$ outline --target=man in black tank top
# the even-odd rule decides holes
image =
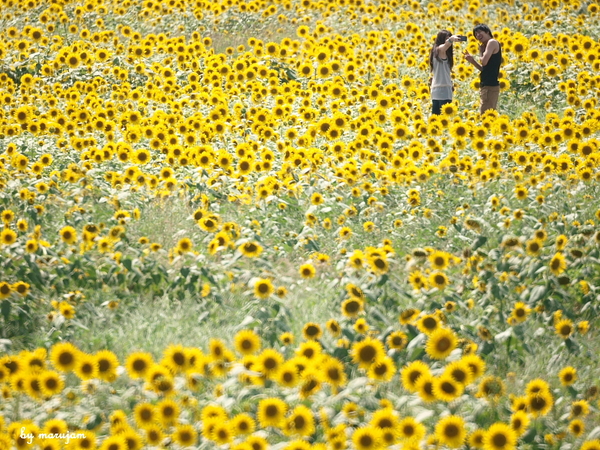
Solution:
[[[480,48],[480,63],[476,62],[473,56],[465,51],[465,59],[476,67],[480,72],[480,101],[481,99],[480,111],[482,114],[489,109],[496,109],[500,88],[498,79],[500,67],[502,60],[501,46],[499,42],[493,38],[493,34],[487,25],[479,24],[473,30],[473,35],[481,43]]]

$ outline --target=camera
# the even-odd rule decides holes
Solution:
[[[458,38],[459,38],[459,42],[466,42],[467,40],[467,36],[459,35]]]

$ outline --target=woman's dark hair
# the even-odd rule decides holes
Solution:
[[[481,31],[489,34],[492,38],[494,37],[492,32],[488,26],[484,24],[479,24],[475,26],[473,30],[473,34],[475,37],[476,32]]]
[[[439,46],[444,44],[452,35],[448,30],[443,30],[438,32],[435,42],[430,51],[429,60],[430,70],[433,71],[433,59],[434,57],[439,59],[438,48]],[[453,46],[450,46],[446,52],[448,63],[451,70],[453,66]]]

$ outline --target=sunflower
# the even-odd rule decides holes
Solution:
[[[141,428],[146,428],[157,423],[157,414],[154,405],[147,403],[138,403],[135,407],[133,413],[136,424]]]
[[[579,437],[584,433],[585,429],[585,424],[582,420],[578,419],[575,419],[569,423],[569,428],[568,426],[569,431],[573,436],[578,437]]]
[[[566,246],[568,242],[568,237],[563,234],[560,235],[555,238],[555,244],[558,251],[559,251],[563,250]]]
[[[171,371],[166,367],[159,364],[154,364],[149,370],[146,376],[147,385],[146,389],[150,389],[159,394],[168,394],[172,392],[174,388],[174,380]]]
[[[334,319],[331,319],[327,321],[326,326],[327,330],[328,330],[332,337],[339,337],[341,334],[342,330],[340,325],[338,321]]]
[[[528,382],[525,389],[525,393],[528,395],[536,395],[541,392],[550,392],[550,387],[549,383],[545,380],[540,378],[536,378]]]
[[[311,436],[315,430],[315,422],[312,410],[303,405],[297,405],[285,420],[284,433],[289,436]]]
[[[311,450],[313,447],[309,442],[303,439],[297,439],[287,443],[287,445],[282,449],[285,450]]]
[[[482,398],[486,398],[493,401],[496,401],[503,396],[505,392],[505,388],[504,383],[501,378],[494,376],[485,377],[480,383],[478,391],[476,396]]]
[[[419,270],[415,270],[411,272],[409,276],[408,281],[412,286],[414,289],[419,290],[423,288],[426,288],[428,283],[427,279],[424,274],[420,271]]]
[[[98,363],[98,378],[105,381],[112,382],[117,378],[117,369],[119,365],[119,361],[116,355],[112,352],[108,350],[103,350],[96,353],[95,357]]]
[[[218,231],[220,224],[220,218],[215,214],[208,214],[208,215],[199,220],[198,224],[200,228],[207,232],[212,233]]]
[[[440,444],[445,445],[451,448],[458,448],[462,446],[466,437],[466,433],[464,420],[460,417],[455,415],[451,415],[440,419],[435,428],[435,436]]]
[[[0,283],[0,299],[4,299],[9,297],[11,295],[12,289],[12,285],[4,281],[3,281],[1,282]]]
[[[223,421],[228,419],[227,411],[222,406],[215,404],[209,404],[202,408],[201,415],[201,421],[208,421],[214,419],[223,420]]]
[[[407,416],[401,420],[398,424],[396,428],[398,433],[401,440],[417,442],[422,440],[425,436],[426,432],[426,427],[422,424],[418,422],[411,416]]]
[[[264,375],[268,377],[274,376],[284,362],[284,357],[277,351],[273,349],[265,349],[257,356],[256,365],[256,370],[260,372]]]
[[[568,339],[572,335],[575,330],[574,324],[571,320],[567,319],[562,319],[556,323],[555,328],[555,333],[559,336],[564,339]]]
[[[450,282],[450,281],[447,275],[440,271],[435,271],[430,274],[428,278],[429,283],[437,288],[441,290],[445,288]]]
[[[313,278],[316,274],[316,270],[313,265],[309,263],[304,263],[306,264],[301,265],[299,269],[299,273],[302,277],[303,278],[308,279]]]
[[[484,436],[483,442],[485,450],[515,450],[518,437],[515,431],[511,427],[511,426],[501,422],[497,422],[490,426]]]
[[[364,309],[364,302],[359,298],[349,298],[344,301],[341,306],[341,311],[344,316],[349,318],[353,318],[357,317],[361,313],[362,313]]]
[[[262,253],[263,248],[258,243],[253,241],[249,241],[244,243],[238,247],[238,250],[245,256],[250,258],[257,257]]]
[[[284,332],[279,336],[279,340],[285,345],[290,345],[294,343],[294,336],[292,333],[288,332]]]
[[[364,317],[361,317],[354,322],[353,328],[355,331],[361,334],[366,334],[369,329],[369,325]]]
[[[68,244],[74,244],[77,240],[77,233],[75,229],[71,226],[64,226],[59,232],[60,238],[61,236],[62,241]]]
[[[256,435],[252,435],[247,438],[245,443],[249,447],[242,447],[243,449],[247,448],[250,450],[267,450],[269,446],[268,441],[262,436]]]
[[[347,381],[347,376],[345,372],[345,367],[343,363],[336,358],[331,357],[327,357],[321,364],[320,369],[323,381],[327,383],[336,388],[345,385]]]
[[[450,402],[462,395],[464,389],[464,385],[456,381],[450,374],[444,374],[439,377],[435,378],[433,384],[433,393],[437,399],[446,402]]]
[[[566,270],[567,266],[566,260],[563,254],[557,251],[550,261],[549,265],[551,272],[555,275],[559,275]]]
[[[470,434],[468,438],[468,443],[470,447],[478,449],[483,449],[483,442],[485,435],[485,430],[479,429],[477,429]]]
[[[23,281],[18,281],[11,286],[12,291],[17,293],[21,295],[21,296],[25,296],[29,293],[30,286],[29,284]],[[67,317],[65,316],[65,318],[69,318]]]
[[[44,397],[50,397],[59,394],[63,391],[64,387],[64,381],[60,374],[54,371],[43,371],[39,376],[38,382],[41,392]]]
[[[284,401],[278,398],[268,398],[266,399],[260,400],[257,409],[257,417],[259,424],[263,429],[269,426],[278,427],[283,423],[288,406]]]
[[[373,414],[369,423],[372,426],[383,429],[390,428],[397,428],[399,423],[397,415],[391,407],[385,407],[382,409],[376,410]]]
[[[146,436],[145,434],[146,441],[149,445],[154,446],[158,446],[165,440],[165,436],[160,425],[153,424],[155,425],[150,425],[145,428]]]
[[[381,430],[375,427],[371,426],[365,426],[355,429],[352,435],[352,439],[353,447],[357,450],[378,450],[383,447],[382,432]]]
[[[300,379],[297,367],[293,360],[289,360],[281,365],[276,373],[275,377],[275,381],[282,386],[287,387],[294,387],[299,383]]]
[[[564,368],[560,371],[558,375],[560,381],[563,386],[570,386],[576,382],[577,378],[577,370],[573,367],[569,366]]]
[[[89,380],[97,377],[98,365],[96,360],[94,356],[83,353],[80,353],[80,357],[78,358],[73,371],[81,380]]]
[[[127,450],[128,446],[127,442],[123,433],[109,436],[101,443],[100,450]]]
[[[254,284],[254,295],[261,299],[267,299],[273,294],[275,290],[270,280],[268,279],[258,278]]]
[[[467,364],[472,374],[474,380],[480,377],[485,373],[486,365],[484,360],[479,356],[475,354],[469,354],[464,356],[461,360]]]
[[[218,445],[222,445],[231,444],[234,437],[232,428],[230,422],[218,421],[211,427],[210,433],[210,438]]]
[[[378,358],[369,366],[367,374],[369,378],[379,381],[387,382],[391,380],[394,375],[396,371],[396,367],[392,359],[386,355],[382,357]]]
[[[184,254],[189,252],[192,251],[193,245],[193,244],[190,238],[183,238],[178,241],[176,248],[177,253],[180,254]]]
[[[363,369],[367,369],[377,360],[385,355],[385,349],[383,345],[379,340],[368,337],[362,341],[354,343],[351,352],[353,362],[357,364]]]
[[[168,426],[172,425],[176,423],[179,417],[180,413],[180,408],[179,403],[171,399],[167,398],[155,404],[155,410],[157,414],[157,418],[160,423],[164,426]]]
[[[236,436],[247,435],[252,434],[255,430],[256,424],[252,416],[246,413],[239,413],[230,420],[230,425],[232,433]]]
[[[317,341],[307,341],[302,343],[301,343],[295,352],[297,356],[303,357],[311,361],[317,361],[322,354],[322,348],[321,344]]]
[[[463,359],[449,363],[444,370],[444,374],[450,376],[453,380],[462,385],[465,386],[469,385],[473,380],[473,374],[470,367],[464,358]]]
[[[127,358],[125,363],[125,367],[130,378],[134,379],[145,378],[146,375],[149,369],[154,363],[153,358],[151,354],[147,352],[132,352]]]
[[[404,333],[400,331],[390,333],[387,338],[386,343],[389,349],[401,350],[407,346],[408,340],[408,336]]]
[[[163,359],[161,360],[161,364],[168,368],[173,374],[177,374],[186,371],[190,366],[187,356],[186,350],[181,344],[177,345],[171,344],[163,351]]]
[[[524,434],[528,426],[529,426],[530,420],[529,416],[526,411],[518,410],[511,415],[510,422],[511,429],[517,434],[515,435],[520,436]]]
[[[590,406],[587,400],[579,400],[571,403],[571,410],[570,417],[584,417],[588,415],[590,411]]]
[[[50,358],[55,368],[63,372],[69,372],[74,369],[80,357],[81,352],[74,345],[64,342],[66,343],[60,343],[54,344],[50,353]]]
[[[431,335],[434,331],[440,327],[440,322],[437,316],[433,314],[426,314],[420,318],[417,322],[417,328],[423,333],[427,335]]]
[[[425,348],[428,355],[434,359],[444,359],[449,356],[452,351],[457,347],[458,340],[453,331],[445,328],[438,328],[430,334]]]
[[[431,374],[427,373],[422,375],[417,379],[416,383],[416,391],[424,402],[430,403],[436,401],[437,399],[433,391],[433,387],[435,379]]]
[[[259,351],[261,346],[261,342],[260,338],[254,331],[250,330],[241,330],[235,335],[234,340],[234,345],[237,351],[243,355],[248,355],[253,354]]]
[[[521,323],[525,321],[531,311],[531,307],[530,309],[525,303],[521,302],[517,302],[514,306],[511,315],[516,321],[517,323]]]
[[[389,268],[389,264],[387,260],[384,256],[378,255],[376,256],[372,256],[367,259],[372,272],[378,275],[382,275],[388,272]]]
[[[32,371],[39,370],[45,370],[46,368],[47,351],[43,348],[39,348],[34,351],[29,352],[29,351],[24,352],[19,355],[25,367]],[[0,376],[0,382],[4,380]],[[2,364],[0,364],[0,368],[2,368]]]
[[[9,228],[4,228],[0,233],[0,245],[11,245],[15,243],[17,239],[17,233],[13,230]]]
[[[71,448],[79,450],[91,450],[96,448],[97,444],[97,439],[95,433],[86,429],[84,433],[76,433],[76,437],[74,438],[73,443]]]
[[[531,239],[526,242],[526,251],[528,255],[533,256],[538,256],[543,248],[543,242],[538,239]]]
[[[412,324],[415,319],[419,316],[420,312],[420,311],[414,308],[409,308],[407,309],[402,311],[399,317],[399,322],[403,325]]]
[[[355,250],[349,258],[348,263],[352,268],[357,269],[364,267],[367,261],[365,256],[363,252],[359,250]]]
[[[403,386],[407,391],[412,392],[417,392],[417,386],[416,384],[419,378],[424,375],[431,375],[430,369],[428,365],[421,361],[417,360],[410,363],[401,369],[401,377]]]
[[[5,225],[9,225],[14,219],[15,218],[15,214],[12,210],[8,209],[7,210],[3,210],[0,214],[0,218]]]
[[[528,395],[528,411],[533,417],[537,417],[544,416],[548,414],[552,408],[553,404],[553,397],[549,391],[541,391],[536,394],[532,394]]]
[[[448,253],[441,251],[434,251],[427,257],[432,267],[437,270],[443,270],[447,268],[449,264],[451,257]]]
[[[592,440],[588,440],[584,442],[583,443],[580,448],[580,450],[600,450],[600,439],[596,439]]]
[[[309,322],[304,325],[303,330],[303,335],[305,339],[310,340],[316,340],[320,339],[322,335],[322,331],[321,327],[317,323]]]

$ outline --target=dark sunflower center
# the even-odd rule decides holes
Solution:
[[[59,360],[60,364],[65,365],[70,365],[74,360],[73,354],[66,352],[64,353],[63,353],[59,356]]]
[[[272,369],[276,367],[277,366],[277,362],[272,358],[267,358],[264,362],[263,364],[265,368],[270,369]]]
[[[443,382],[441,386],[442,391],[448,394],[452,394],[456,393],[456,389],[455,385],[449,382]]]
[[[135,360],[132,366],[135,371],[138,372],[144,371],[147,367],[147,365],[145,361],[140,359],[136,360]]]
[[[360,442],[363,447],[370,447],[373,443],[373,438],[370,436],[366,435],[361,437]]]
[[[440,339],[436,347],[438,351],[443,352],[447,350],[451,347],[451,343],[449,338],[445,337],[441,339]]]
[[[492,441],[495,447],[498,448],[504,447],[507,443],[507,437],[503,434],[495,434],[492,439]]]
[[[451,424],[447,426],[445,430],[445,435],[451,438],[455,437],[459,435],[459,429],[456,425],[452,424]]]
[[[365,346],[360,350],[359,355],[361,361],[369,362],[371,361],[375,358],[376,354],[376,353],[375,349],[371,346]]]

